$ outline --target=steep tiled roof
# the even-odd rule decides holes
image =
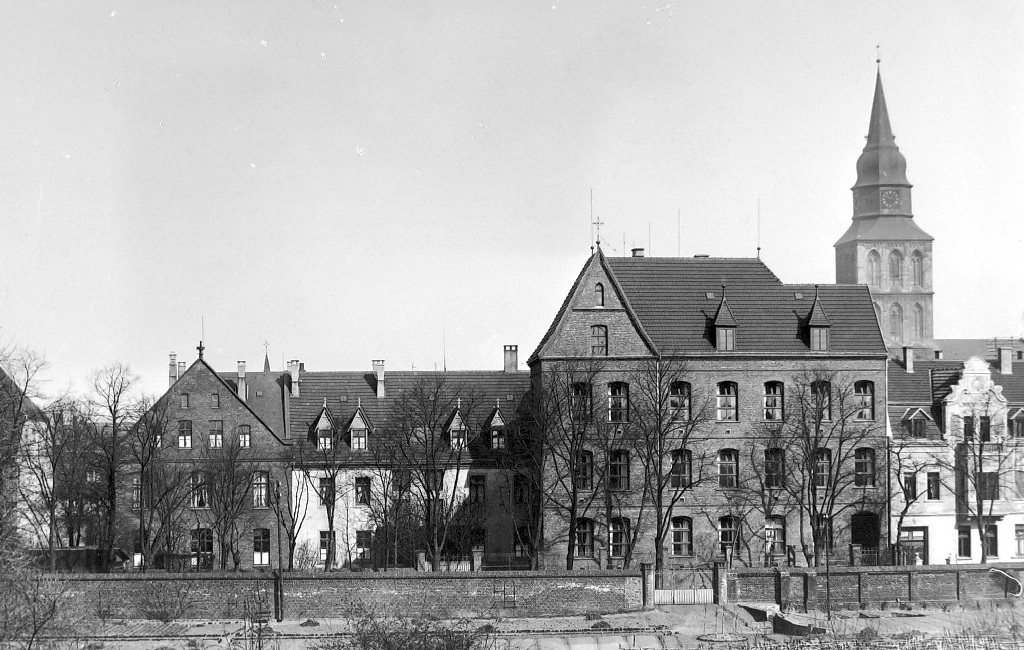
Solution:
[[[937,405],[949,394],[951,387],[959,381],[963,367],[963,362],[946,360],[934,361],[914,361],[914,373],[907,373],[902,362],[890,360],[888,364],[888,400],[892,404],[926,406]],[[998,372],[998,366],[993,364],[991,378],[995,384],[1002,387],[1002,393],[1011,405],[1017,404],[1024,405],[1024,362],[1012,363],[1012,373],[1005,375]]]
[[[572,301],[572,299],[586,274],[588,267],[596,257],[592,255],[584,265],[562,303],[551,324],[541,339],[534,351],[529,358],[528,363],[532,363],[546,343],[554,334],[558,326]]]
[[[1024,350],[1024,339],[1016,338],[991,338],[989,339],[935,339],[935,348],[942,351],[943,359],[948,360],[965,360],[973,356],[992,361],[996,359],[998,347],[1004,347],[1013,348],[1015,360],[1018,351]]]
[[[608,263],[645,330],[662,354],[715,352],[710,330],[720,303],[722,284],[727,287],[729,308],[737,324],[736,352],[777,352],[802,353],[808,351],[807,319],[812,307],[814,285],[784,285],[760,260],[720,258],[645,258],[607,258]],[[818,297],[831,322],[830,351],[834,353],[884,354],[885,350],[867,287],[862,285],[821,285]]]
[[[275,372],[247,372],[246,377],[246,382],[248,386],[246,403],[280,438],[285,436],[284,401],[287,397],[290,378],[287,372]],[[222,380],[232,388],[233,392],[237,393],[237,373],[223,372],[218,374]]]
[[[855,219],[841,238],[833,246],[839,246],[852,241],[883,240],[931,241],[935,239],[921,229],[910,216],[886,216],[884,217]]]

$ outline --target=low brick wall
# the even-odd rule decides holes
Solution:
[[[973,604],[983,601],[1020,600],[1014,596],[1016,585],[1003,577],[988,573],[993,567],[1024,581],[1024,563],[1000,563],[984,565],[933,565],[886,567],[845,566],[831,568],[827,575],[824,568],[755,569],[735,568],[728,571],[727,581],[729,602],[773,602],[788,610],[824,609],[827,599],[836,608],[882,607],[904,604],[926,605]]]
[[[341,617],[361,608],[375,608],[391,614],[449,617],[476,616],[552,616],[639,610],[643,604],[643,579],[638,571],[530,572],[504,572],[427,574],[413,572],[286,574],[283,584],[284,610],[287,619]],[[160,618],[164,611],[174,618],[207,619],[244,617],[247,602],[254,592],[262,592],[271,614],[274,610],[274,582],[271,574],[149,574],[117,575],[72,575],[67,577],[68,616],[95,618]]]

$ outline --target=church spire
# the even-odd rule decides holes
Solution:
[[[876,74],[876,80],[866,143],[862,153],[857,162],[857,180],[852,189],[854,196],[854,219],[887,216],[912,217],[911,206],[910,184],[906,175],[906,160],[895,143],[879,70]]]
[[[891,127],[883,90],[882,82],[879,69],[876,75],[876,81],[870,118],[869,129],[865,150],[872,147],[889,146],[896,147]]]

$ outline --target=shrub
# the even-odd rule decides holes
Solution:
[[[606,630],[611,629],[611,625],[608,621],[602,620],[594,624],[591,629],[600,630]]]

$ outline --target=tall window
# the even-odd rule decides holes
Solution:
[[[219,420],[210,420],[209,441],[209,445],[210,449],[218,449],[223,447],[223,421]]]
[[[199,472],[193,472],[190,477],[190,507],[196,509],[208,508],[209,504],[207,483],[203,474]]]
[[[855,485],[859,487],[873,487],[875,484],[875,453],[873,449],[869,448],[860,448],[855,451]]]
[[[355,503],[358,505],[370,505],[371,493],[371,477],[356,477],[354,482],[355,494]]]
[[[590,383],[582,382],[576,382],[571,386],[570,409],[572,418],[576,422],[589,422],[592,410],[592,388]]]
[[[329,451],[332,449],[334,436],[332,428],[320,428],[317,433],[317,448],[322,451]]]
[[[212,393],[211,396],[211,408],[220,408],[220,397],[218,393]]]
[[[979,493],[979,497],[984,500],[995,500],[999,499],[999,478],[997,472],[978,472],[977,488]]]
[[[736,383],[732,382],[721,382],[717,384],[716,419],[722,421],[738,421],[738,389]]]
[[[522,504],[527,503],[528,490],[529,488],[527,478],[524,474],[517,473],[514,477],[513,488],[513,500],[515,504]]]
[[[982,442],[990,442],[991,438],[991,421],[989,416],[980,416],[979,421],[979,440]]]
[[[321,563],[326,563],[329,557],[333,560],[336,536],[335,535],[335,531],[319,531],[320,544],[319,545],[319,559]]]
[[[449,431],[451,447],[454,451],[465,449],[467,442],[467,429],[460,424],[457,426],[453,426]]]
[[[927,472],[927,500],[939,500],[941,495],[940,478],[939,472]]]
[[[625,450],[615,450],[611,452],[609,467],[609,489],[614,490],[629,490],[629,453]]]
[[[190,549],[191,553],[190,563],[192,567],[201,570],[212,570],[213,566],[213,531],[208,528],[201,528],[197,529],[192,529],[190,535],[191,541],[191,545]]]
[[[239,448],[251,448],[251,429],[250,425],[238,425]]]
[[[780,489],[784,487],[785,481],[785,461],[784,450],[779,448],[770,448],[765,450],[765,489]]]
[[[957,552],[958,556],[967,558],[971,557],[971,526],[967,525],[968,526],[958,526],[958,539]]]
[[[356,561],[363,562],[367,561],[370,557],[370,553],[372,544],[372,531],[368,530],[356,530],[356,552],[355,557]]]
[[[609,553],[610,557],[619,558],[625,557],[629,541],[629,520],[624,518],[615,518],[610,521],[609,528]]]
[[[812,521],[812,525],[817,529],[819,541],[826,551],[826,552],[831,553],[834,547],[834,529],[832,520],[828,516],[818,515]]]
[[[764,384],[764,403],[763,416],[765,420],[778,421],[783,419],[783,386],[782,382],[773,381]]]
[[[786,552],[785,521],[783,517],[777,516],[766,517],[765,524],[765,554],[771,556],[785,556]]]
[[[903,474],[904,500],[909,503],[914,501],[918,498],[917,477],[916,472],[908,472]]]
[[[825,327],[812,327],[810,331],[811,335],[810,337],[811,351],[827,351],[829,348],[829,328]]]
[[[829,480],[831,476],[832,457],[831,450],[822,448],[815,450],[815,462],[813,478],[813,485],[817,488],[827,488],[829,485]]]
[[[913,325],[914,341],[917,342],[923,341],[925,337],[924,332],[924,308],[919,304],[915,304],[913,311]]]
[[[1024,411],[1018,411],[1013,418],[1008,419],[1008,434],[1013,437],[1024,438]]]
[[[962,418],[963,422],[963,435],[965,440],[973,440],[975,431],[974,420],[974,416],[965,416]]]
[[[817,380],[812,382],[810,388],[811,392],[812,406],[815,410],[815,414],[823,420],[831,420],[831,389],[830,382],[825,380]]]
[[[719,519],[720,548],[723,554],[729,549],[738,550],[739,546],[739,522],[737,518],[732,516],[726,516]]]
[[[923,286],[924,282],[924,262],[923,257],[920,251],[914,251],[911,257],[911,269],[913,286]]]
[[[902,307],[897,303],[893,303],[889,309],[889,334],[891,339],[896,342],[903,342],[903,324],[904,323]]]
[[[738,475],[739,453],[736,449],[724,449],[719,452],[718,466],[719,474],[719,484],[721,488],[734,488],[738,487]]]
[[[692,455],[690,450],[684,449],[672,451],[672,464],[670,469],[669,484],[671,488],[682,489],[689,488],[692,484]]]
[[[192,449],[192,422],[188,420],[180,420],[178,423],[178,448],[183,449]]]
[[[688,557],[693,555],[692,520],[686,517],[674,517],[671,522],[672,545],[671,554],[678,557]]]
[[[351,450],[367,450],[367,428],[354,428],[350,430]]]
[[[888,258],[889,279],[892,286],[899,287],[903,287],[903,256],[897,251],[891,251]]]
[[[605,306],[605,290],[603,284],[599,282],[595,286],[595,306]]]
[[[689,421],[691,413],[691,385],[687,382],[676,381],[670,385],[669,396],[669,406],[673,411],[677,419],[681,421]]]
[[[716,346],[718,351],[735,351],[735,336],[736,332],[734,327],[718,327],[716,331]]]
[[[575,487],[579,490],[589,490],[593,489],[593,472],[594,466],[593,453],[589,451],[582,451],[576,459],[575,472]]]
[[[473,504],[480,504],[484,503],[486,494],[486,477],[482,475],[474,475],[469,477],[468,482],[469,498],[469,502]]]
[[[575,557],[594,557],[594,522],[586,518],[577,518],[574,539],[574,553]]]
[[[180,394],[180,404],[181,408],[185,409],[189,408],[189,394],[185,393]]]
[[[627,383],[621,382],[613,382],[608,385],[609,399],[609,422],[627,422],[629,417],[629,398],[628,393],[629,387]]]
[[[607,326],[601,325],[593,325],[591,329],[591,351],[593,356],[608,356],[608,330]]]
[[[881,285],[881,259],[879,253],[875,250],[871,250],[868,255],[867,262],[868,282],[871,286],[880,287]]]
[[[858,381],[854,383],[855,410],[855,419],[862,420],[874,420],[874,386],[873,382],[864,380],[865,381]]]
[[[335,502],[335,486],[331,477],[320,477],[318,481],[318,493],[321,506],[327,506]]]
[[[253,566],[269,566],[270,562],[270,531],[266,528],[257,528],[253,530]]]
[[[985,547],[986,556],[990,558],[998,556],[998,529],[996,524],[987,524],[985,527],[985,532],[983,540]]]
[[[1024,556],[1024,525],[1016,524],[1015,527],[1015,538],[1016,556]]]
[[[135,474],[132,478],[132,509],[137,510],[141,508],[142,502],[142,490],[141,477]]]
[[[253,505],[254,508],[266,508],[268,504],[269,478],[269,472],[265,471],[255,471],[253,474],[253,483],[252,487]]]

